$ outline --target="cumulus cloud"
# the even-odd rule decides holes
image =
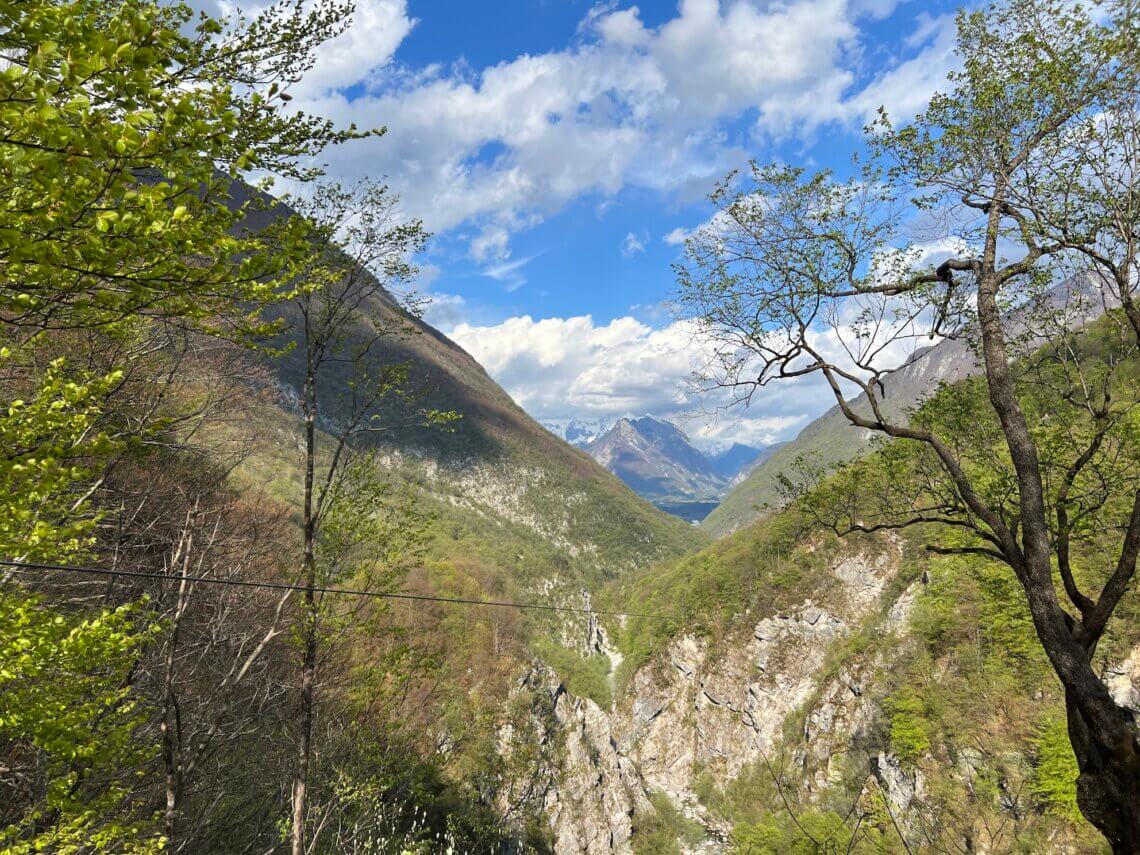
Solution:
[[[694,393],[687,380],[708,355],[690,324],[679,321],[657,329],[628,316],[600,325],[587,315],[536,320],[526,315],[483,327],[460,323],[448,334],[473,355],[525,410],[540,421],[599,418],[611,421],[626,415],[648,413],[675,421],[698,440],[766,444],[785,438],[831,404],[824,384],[813,381],[799,381],[795,395],[782,388],[760,392],[747,410],[717,412],[717,404],[728,401]]]
[[[426,303],[422,309],[422,317],[429,324],[438,328],[444,328],[452,326],[460,322],[467,314],[467,303],[461,295],[442,293],[426,295]]]
[[[867,122],[873,119],[880,106],[884,107],[895,124],[910,120],[926,106],[932,93],[944,87],[948,71],[958,66],[959,62],[954,53],[956,29],[954,15],[931,17],[924,14],[919,17],[917,27],[907,40],[908,47],[920,49],[915,57],[882,73],[847,103],[847,110],[852,118]]]
[[[754,114],[758,134],[776,136],[812,129],[826,122],[862,122],[881,102],[911,113],[937,84],[947,67],[945,27],[923,19],[911,46],[916,55],[853,92],[861,59],[859,22],[890,12],[890,0],[793,0],[775,5],[752,0],[682,0],[674,17],[657,27],[646,26],[637,8],[595,7],[583,22],[577,42],[565,49],[519,57],[482,69],[405,69],[391,62],[400,42],[415,26],[403,0],[367,0],[358,5],[358,26],[329,46],[294,103],[299,108],[365,127],[385,124],[390,130],[384,138],[353,144],[338,151],[333,170],[345,178],[385,172],[403,193],[408,211],[439,233],[463,225],[476,227],[470,251],[477,260],[504,260],[510,235],[537,222],[583,194],[613,195],[628,185],[676,193],[687,186],[706,186],[746,156],[727,140],[724,124]]]
[[[360,80],[362,69],[374,70],[389,65],[399,46],[414,28],[416,21],[408,16],[406,0],[356,0],[352,27],[333,42],[326,43],[319,48],[314,67],[305,75],[293,96],[302,98],[353,84]]]
[[[498,225],[487,225],[470,243],[470,255],[476,262],[485,262],[491,260],[503,260],[509,256],[508,246],[510,235],[506,228]]]
[[[810,374],[755,389],[742,401],[743,389],[696,389],[691,379],[709,364],[716,348],[691,321],[676,321],[655,327],[628,315],[600,325],[590,315],[536,320],[527,315],[488,325],[458,324],[448,334],[476,358],[522,407],[540,422],[599,419],[610,422],[627,415],[650,414],[676,422],[699,442],[719,443],[736,441],[760,445],[791,438],[805,425],[835,404],[832,391],[822,374]],[[861,346],[874,354],[873,362],[877,369],[890,370],[902,364],[918,349],[932,343],[923,336],[918,339],[907,323],[887,321],[870,345],[857,334],[864,326],[857,301],[842,305],[833,323],[823,324],[808,334],[811,347],[832,363],[857,372],[851,357]]]

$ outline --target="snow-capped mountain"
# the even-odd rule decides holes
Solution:
[[[611,428],[612,420],[599,418],[597,419],[580,419],[548,420],[542,422],[543,427],[575,447],[586,449],[593,441],[601,436]]]

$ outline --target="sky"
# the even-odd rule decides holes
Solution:
[[[343,145],[328,154],[328,175],[344,181],[386,177],[408,216],[421,217],[433,235],[416,288],[431,299],[425,318],[468,350],[539,421],[599,420],[646,412],[676,421],[700,443],[768,443],[790,438],[833,402],[818,379],[758,391],[748,409],[712,416],[716,403],[688,391],[685,380],[700,357],[686,324],[673,320],[668,306],[685,235],[712,215],[706,196],[718,179],[752,159],[847,171],[862,142],[862,127],[881,105],[901,121],[919,112],[953,66],[953,3],[894,0],[668,0],[636,3],[577,0],[358,0],[353,28],[322,48],[315,68],[292,91],[296,107],[361,127],[387,127],[385,136]],[[232,11],[232,2],[199,0],[210,11]]]

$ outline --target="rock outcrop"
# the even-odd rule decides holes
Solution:
[[[825,603],[806,599],[795,609],[761,618],[748,628],[714,645],[693,635],[682,635],[634,675],[611,711],[603,710],[591,700],[570,695],[549,669],[543,669],[549,684],[545,694],[562,744],[561,761],[547,791],[544,807],[560,853],[628,853],[637,816],[654,811],[649,795],[659,792],[687,816],[704,824],[710,835],[700,852],[724,852],[728,829],[719,826],[697,799],[697,777],[711,774],[720,787],[776,750],[791,719],[800,713],[807,747],[799,761],[811,774],[812,788],[823,789],[850,742],[869,726],[875,711],[863,694],[863,673],[874,665],[851,660],[836,670],[828,668],[829,654],[872,618],[887,632],[900,629],[916,596],[912,586],[890,602],[882,601],[888,583],[898,571],[899,554],[890,550],[876,556],[854,555],[837,562],[831,569],[837,583]],[[893,802],[912,798],[922,782],[908,779],[891,757],[878,757],[879,780]],[[614,656],[600,627],[590,622],[586,648]]]

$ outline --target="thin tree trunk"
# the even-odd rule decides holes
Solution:
[[[177,751],[173,734],[174,726],[174,703],[172,687],[172,677],[174,665],[173,639],[167,651],[164,693],[163,716],[161,723],[162,751],[165,775],[165,792],[164,825],[167,851],[176,852],[175,839],[178,793]],[[177,622],[172,632],[177,635]]]
[[[181,800],[182,782],[179,754],[181,738],[181,724],[174,684],[181,621],[185,612],[188,593],[188,583],[185,577],[189,574],[191,552],[193,541],[193,524],[195,510],[188,515],[185,537],[179,545],[181,557],[176,553],[175,563],[181,563],[181,576],[165,660],[163,695],[163,714],[160,726],[162,740],[165,777],[165,793],[164,826],[167,850],[171,852],[176,852],[176,823]]]
[[[303,568],[306,589],[304,597],[305,611],[304,649],[300,693],[298,752],[292,792],[292,818],[291,855],[305,855],[305,820],[307,783],[311,752],[314,683],[317,647],[317,616],[315,592],[316,582],[314,496],[316,400],[314,372],[310,366],[303,394],[305,425],[305,476],[303,510],[304,541]]]
[[[292,855],[304,855],[305,849],[304,821],[305,817],[307,782],[311,751],[313,708],[313,688],[317,646],[316,621],[313,594],[311,589],[306,592],[306,606],[308,610],[301,688],[301,700],[299,714],[299,731],[297,766],[293,788],[292,811]]]

